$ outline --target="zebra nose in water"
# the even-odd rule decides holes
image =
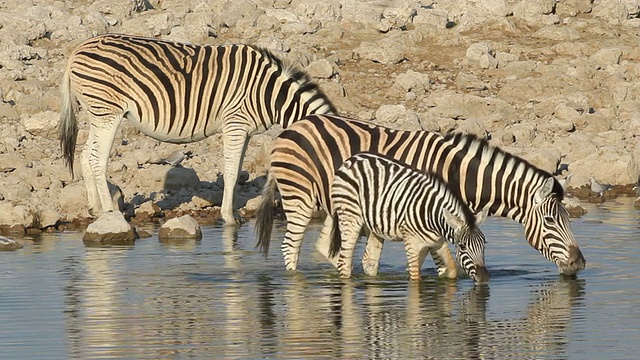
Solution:
[[[569,257],[564,266],[561,267],[561,272],[565,275],[573,275],[580,271],[584,269],[586,265],[586,261],[580,249],[576,246],[569,247]]]
[[[490,277],[488,272],[484,266],[479,266],[476,268],[476,272],[474,277],[474,281],[477,283],[484,283],[489,281]]]

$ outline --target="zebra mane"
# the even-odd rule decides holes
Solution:
[[[533,174],[537,178],[542,178],[546,179],[553,176],[548,172],[535,166],[525,159],[510,153],[496,146],[492,145],[485,139],[481,138],[474,134],[467,134],[456,132],[451,132],[444,135],[445,141],[450,141],[455,144],[463,144],[463,149],[475,154],[476,158],[480,156],[502,158],[505,163],[512,162],[515,170],[520,167],[524,169],[524,173],[528,172]],[[564,196],[564,190],[558,181],[554,180],[554,184],[552,192],[561,201]],[[459,179],[454,180],[459,181]]]
[[[299,85],[299,91],[307,93],[315,93],[317,97],[321,97],[330,108],[330,113],[337,113],[337,110],[334,105],[313,79],[304,71],[290,61],[287,61],[277,55],[270,49],[255,45],[248,45],[254,49],[267,59],[276,67],[280,69],[283,76],[287,77]]]

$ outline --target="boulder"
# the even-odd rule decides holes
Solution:
[[[420,123],[420,119],[414,112],[407,110],[404,105],[381,105],[376,112],[375,116],[376,118],[376,122],[382,125],[387,124],[396,129],[409,130],[417,130],[421,129]]]
[[[12,239],[2,236],[0,236],[0,251],[10,251],[17,250],[23,248],[22,244]]]
[[[128,223],[120,212],[116,211],[112,211],[104,214],[88,226],[83,237],[83,242],[87,245],[96,245],[100,246],[105,245],[131,245],[135,242],[136,236],[134,228]]]
[[[363,59],[369,60],[386,65],[391,65],[399,63],[406,59],[406,47],[394,37],[386,37],[378,41],[364,41],[353,51],[356,55]]]
[[[613,47],[599,50],[595,53],[589,57],[589,60],[596,68],[601,69],[607,68],[608,66],[621,64],[620,63],[623,53],[621,49],[617,47]]]
[[[338,71],[336,64],[326,59],[319,59],[310,63],[305,69],[309,76],[316,78],[322,78],[327,79],[332,77],[339,72]]]
[[[171,219],[165,222],[160,228],[158,234],[159,241],[164,241],[174,239],[201,239],[202,233],[199,225],[195,219],[189,215],[183,215],[183,216]]]
[[[151,219],[157,217],[161,215],[161,208],[157,204],[150,200],[143,203],[137,208],[135,210],[135,215],[137,219]]]
[[[485,69],[494,68],[498,67],[498,61],[496,60],[494,51],[487,42],[480,42],[479,43],[475,43],[468,47],[466,53],[466,57],[471,63],[480,68]]]
[[[200,180],[194,169],[189,168],[177,167],[169,167],[165,174],[163,188],[166,191],[174,190],[177,191],[184,188],[198,189],[200,186]]]
[[[58,122],[60,116],[58,112],[47,110],[31,116],[27,114],[23,114],[21,117],[21,123],[25,130],[31,134],[36,136],[53,137],[57,135],[58,127],[57,128]]]

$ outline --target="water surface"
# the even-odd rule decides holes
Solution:
[[[17,252],[0,253],[0,359],[125,358],[219,358],[224,359],[303,358],[570,359],[635,359],[640,353],[640,211],[633,209],[632,198],[622,198],[597,205],[586,204],[589,213],[571,224],[587,261],[587,268],[575,280],[559,276],[556,268],[525,243],[521,225],[508,219],[490,218],[481,226],[488,239],[486,262],[492,277],[488,286],[476,286],[467,278],[455,282],[435,279],[432,261],[425,263],[422,283],[409,283],[404,270],[405,254],[401,243],[386,243],[379,277],[366,277],[357,266],[353,279],[341,280],[312,247],[320,226],[315,224],[305,238],[298,273],[284,272],[279,246],[284,233],[282,222],[276,224],[269,256],[265,259],[256,251],[254,229],[251,221],[234,232],[221,226],[203,227],[203,240],[163,243],[155,237],[140,240],[132,247],[88,248],[81,242],[82,233],[53,234],[25,242],[25,247]]]

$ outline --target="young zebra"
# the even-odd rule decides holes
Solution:
[[[263,199],[257,214],[258,245],[265,251],[271,239],[274,195],[277,187],[282,197],[282,206],[286,215],[287,229],[282,245],[285,267],[295,271],[301,242],[312,215],[319,208],[332,213],[330,193],[336,171],[347,158],[362,152],[380,153],[424,172],[433,172],[442,178],[453,192],[458,194],[475,214],[489,207],[489,214],[510,218],[522,224],[528,243],[556,265],[562,274],[573,275],[585,268],[586,261],[571,230],[568,213],[561,203],[564,194],[561,185],[547,172],[474,136],[455,133],[442,135],[425,131],[404,131],[378,126],[372,123],[331,115],[311,115],[297,122],[280,134],[274,143],[267,181],[263,190]],[[368,239],[363,264],[367,275],[375,275],[383,243],[373,237]],[[449,277],[456,277],[456,266],[445,243],[440,249],[431,252],[440,274]],[[316,246],[323,255],[328,256],[333,218],[328,216]]]
[[[353,253],[363,225],[369,231],[370,236],[404,241],[408,262],[408,267],[411,280],[420,280],[420,253],[440,245],[443,239],[455,244],[457,262],[474,282],[485,282],[490,279],[484,265],[485,237],[477,226],[475,217],[461,199],[448,189],[446,184],[433,174],[421,173],[384,156],[368,153],[360,153],[350,158],[338,169],[331,191],[331,199],[333,207],[334,228],[330,252],[331,257],[338,255],[337,268],[342,277],[351,277]]]
[[[334,106],[318,87],[301,71],[284,63],[268,50],[247,45],[201,46],[134,36],[108,34],[92,38],[82,43],[70,54],[60,88],[62,100],[59,127],[61,145],[65,161],[73,173],[74,155],[78,130],[75,114],[76,98],[88,114],[90,123],[89,136],[81,160],[91,210],[95,215],[114,210],[107,186],[106,173],[108,158],[118,126],[126,118],[139,131],[158,140],[175,143],[187,143],[201,140],[221,131],[223,135],[224,176],[224,192],[221,212],[225,223],[235,223],[232,206],[235,185],[250,135],[264,130],[277,123],[285,127],[306,115],[317,113],[335,113]]]

